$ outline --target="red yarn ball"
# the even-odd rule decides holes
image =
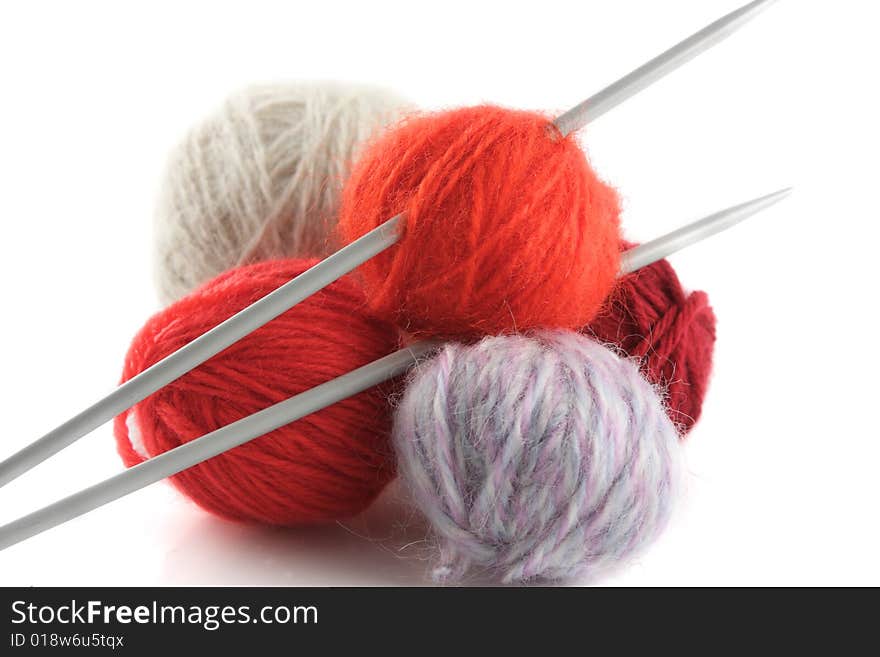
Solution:
[[[396,327],[367,313],[362,291],[348,276],[314,295],[117,417],[114,428],[120,455],[130,467],[390,353],[398,343]],[[390,445],[389,386],[372,388],[211,459],[173,477],[174,485],[204,509],[229,519],[290,526],[329,522],[351,516],[364,509],[394,476]],[[315,261],[287,260],[260,263],[226,272],[154,316],[136,336],[127,355],[122,380],[129,379],[313,265]]]
[[[580,328],[592,319],[613,287],[619,264],[619,207],[616,192],[598,179],[573,137],[561,137],[546,117],[537,113],[482,106],[411,117],[370,145],[354,167],[344,191],[340,225],[344,241],[352,241],[397,214],[404,213],[405,227],[401,242],[359,268],[373,309],[414,335],[456,340],[541,327]]]
[[[648,380],[666,389],[666,404],[669,417],[685,435],[699,419],[711,372],[716,332],[716,319],[705,292],[697,291],[689,294],[683,289],[673,268],[667,260],[661,260],[624,277],[612,293],[605,307],[586,330],[600,341],[615,344],[627,354],[640,360],[640,368]]]

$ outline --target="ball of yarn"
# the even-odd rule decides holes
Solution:
[[[127,466],[132,466],[388,354],[397,347],[397,328],[366,313],[362,291],[350,278],[343,278],[268,323],[116,418],[114,428],[119,452]],[[172,480],[178,489],[206,510],[229,519],[288,526],[335,521],[361,512],[395,474],[390,444],[391,412],[386,399],[395,389],[374,387],[177,474]],[[122,378],[124,382],[313,265],[315,261],[288,260],[259,263],[227,272],[152,317],[133,340],[126,359]]]
[[[359,268],[375,311],[415,335],[460,339],[539,327],[580,328],[590,321],[612,287],[619,266],[618,201],[615,191],[599,180],[573,138],[562,138],[545,116],[536,113],[481,106],[410,117],[372,143],[356,162],[343,193],[340,228],[345,241],[354,240],[398,213],[405,213],[405,227],[401,242]]]
[[[705,291],[687,293],[681,285],[675,271],[668,261],[661,260],[624,277],[619,282],[600,314],[593,320],[585,332],[600,341],[616,345],[628,355],[639,360],[641,370],[647,379],[665,390],[665,405],[670,418],[685,435],[699,419],[711,372],[716,332],[716,319]]]
[[[231,96],[217,113],[193,128],[171,156],[164,177],[155,219],[155,274],[159,294],[164,304],[176,300],[228,268],[257,261],[288,257],[320,257],[337,249],[333,238],[342,186],[351,160],[363,141],[397,117],[407,103],[391,92],[367,86],[320,82],[306,82],[295,84],[256,86]]]
[[[545,332],[534,337],[518,336],[489,337],[474,345],[449,344],[438,355],[415,370],[395,416],[394,439],[399,471],[439,537],[441,559],[436,577],[460,576],[469,566],[489,571],[507,582],[565,578],[584,573],[595,574],[647,544],[665,524],[672,505],[680,471],[678,437],[654,390],[631,362],[576,332]]]

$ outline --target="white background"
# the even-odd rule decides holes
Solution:
[[[634,585],[721,585],[880,584],[878,511],[880,450],[877,337],[878,169],[878,8],[870,1],[783,0],[733,38],[592,125],[582,137],[596,167],[623,195],[627,236],[644,241],[712,211],[791,184],[797,194],[783,205],[672,259],[687,286],[708,290],[719,319],[715,374],[702,421],[686,442],[691,488],[672,526],[645,556],[599,583]],[[428,109],[487,101],[518,107],[565,109],[739,4],[737,0],[616,0],[565,2],[440,2],[176,3],[4,3],[0,12],[0,245],[1,457],[10,454],[113,389],[129,339],[157,307],[150,274],[151,217],[158,180],[168,151],[192,123],[218,105],[228,93],[248,83],[313,78],[385,83]],[[424,529],[395,493],[362,519],[321,530],[283,531],[240,527],[209,517],[161,483],[0,553],[0,585],[266,584],[425,584]],[[9,520],[122,469],[108,424],[0,492],[0,523]]]

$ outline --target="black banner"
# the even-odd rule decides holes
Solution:
[[[218,650],[220,654],[298,654],[306,648],[358,650],[419,653],[428,646],[432,655],[441,644],[455,657],[459,651],[470,654],[476,641],[493,646],[575,647],[588,652],[616,642],[630,649],[638,643],[677,653],[684,643],[709,635],[726,646],[766,647],[772,636],[781,636],[789,649],[797,637],[817,640],[816,631],[830,628],[833,612],[841,613],[845,606],[816,604],[808,594],[786,592],[602,589],[523,588],[466,589],[216,588],[0,588],[2,627],[0,655],[60,654],[68,652],[110,654],[185,654],[184,649]],[[857,636],[867,609],[846,617],[847,630],[838,633],[832,644],[836,649]]]

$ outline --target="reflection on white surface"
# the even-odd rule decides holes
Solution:
[[[195,509],[192,514],[177,514],[167,530],[169,548],[160,571],[160,585],[254,585],[258,586],[309,585],[323,586],[342,585],[429,585],[430,554],[425,523],[406,503],[402,493],[395,483],[364,514],[347,522],[325,527],[286,529],[243,525],[222,520]]]

